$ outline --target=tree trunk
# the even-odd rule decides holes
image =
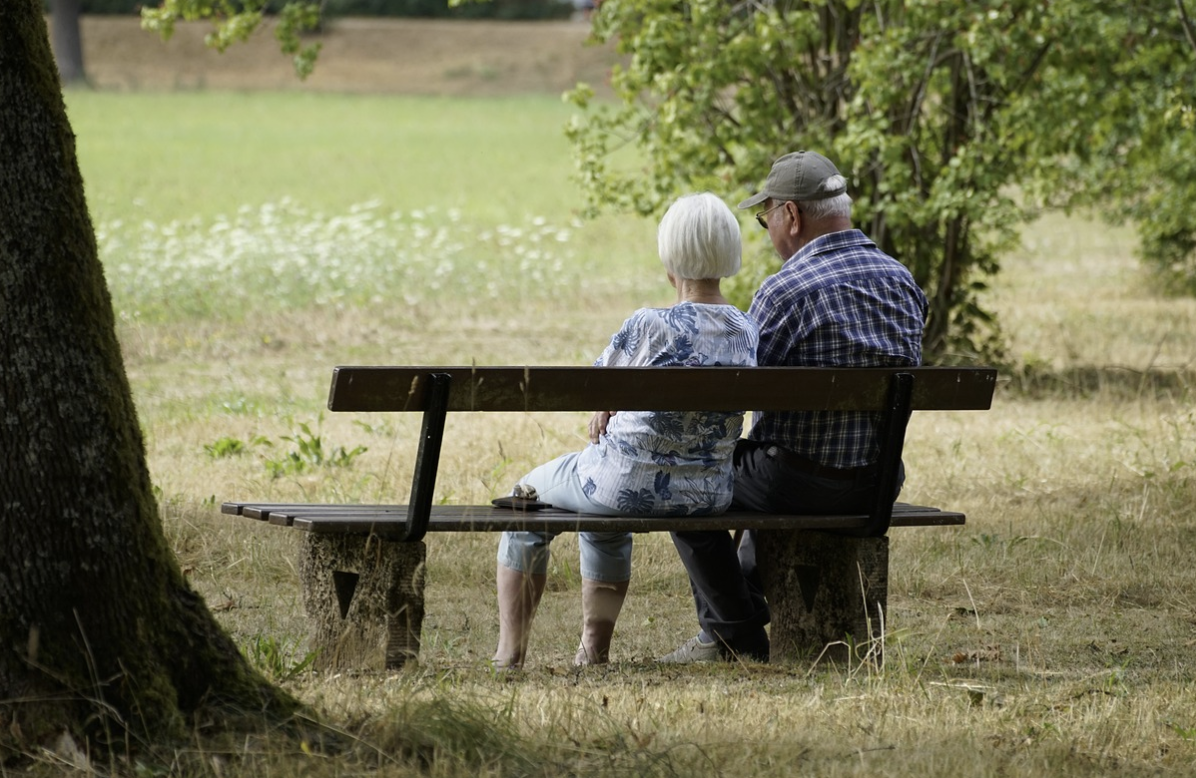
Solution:
[[[81,4],[80,0],[52,0],[51,5],[52,33],[52,47],[61,81],[63,85],[86,84],[80,25]]]
[[[0,762],[66,730],[98,747],[180,734],[194,713],[238,710],[288,714],[297,704],[253,671],[184,579],[164,537],[145,459],[144,446],[115,332],[114,318],[85,200],[74,146],[39,0],[5,0],[0,9],[0,295],[0,587]]]

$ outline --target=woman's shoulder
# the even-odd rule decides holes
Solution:
[[[711,305],[683,302],[667,308],[642,308],[635,311],[628,317],[622,328],[623,332],[670,334],[683,333],[695,333],[713,326],[733,331],[756,330],[755,321],[749,314],[730,304]]]
[[[708,320],[734,328],[748,327],[755,328],[755,323],[751,316],[734,305],[729,303],[716,305],[704,305],[699,307],[700,315],[705,316]]]
[[[634,310],[624,322],[623,329],[635,328],[642,329],[654,329],[668,326],[670,308],[656,308],[646,307]]]

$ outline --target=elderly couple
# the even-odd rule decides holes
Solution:
[[[658,228],[658,253],[678,297],[673,307],[634,311],[594,364],[599,366],[742,365],[797,366],[906,366],[919,364],[927,300],[908,270],[852,226],[845,179],[825,156],[802,150],[777,158],[760,193],[739,204],[739,209],[763,206],[754,216],[785,263],[760,285],[746,316],[721,296],[720,279],[739,272],[741,257],[739,223],[721,199],[709,193],[683,196],[668,209]],[[742,415],[716,412],[599,412],[589,421],[590,446],[533,469],[515,488],[515,495],[534,497],[562,509],[601,515],[703,515],[727,510],[835,514],[865,512],[875,486],[876,441],[871,414],[839,412],[757,412],[747,438],[741,439]],[[749,531],[738,546],[727,531],[691,531],[671,534],[691,583],[700,631],[660,661],[673,663],[726,661],[738,657],[767,662],[769,613],[755,569],[754,539]],[[579,534],[583,627],[575,664],[606,664],[617,618],[627,593],[631,572],[631,534],[590,532]],[[498,668],[520,668],[525,661],[532,620],[545,585],[551,535],[533,532],[507,532],[499,543],[497,575],[500,636],[493,663]]]

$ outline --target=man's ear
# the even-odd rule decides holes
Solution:
[[[788,229],[790,235],[794,237],[799,236],[804,226],[804,220],[801,212],[795,202],[787,201],[784,206],[787,213],[790,217],[790,223]]]

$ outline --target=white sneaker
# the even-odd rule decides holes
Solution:
[[[658,663],[674,663],[678,664],[708,662],[722,662],[726,660],[716,640],[708,643],[702,641],[700,635],[696,635],[688,640],[674,651],[657,659]]]

